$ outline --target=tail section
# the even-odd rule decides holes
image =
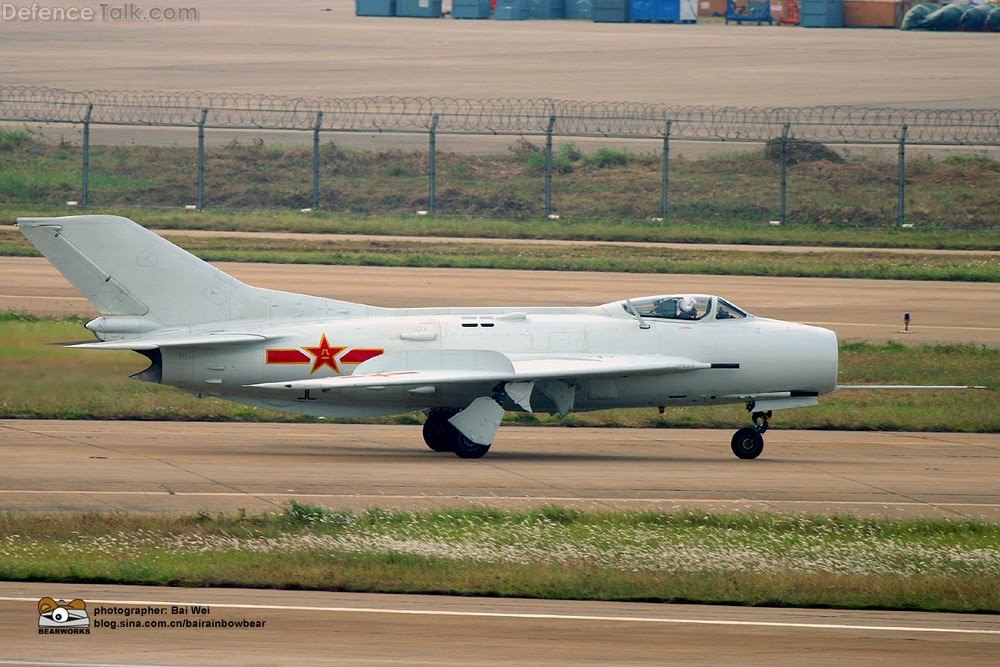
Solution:
[[[34,246],[105,316],[127,316],[115,319],[119,322],[155,322],[152,328],[252,319],[264,320],[325,317],[334,313],[342,317],[366,308],[343,302],[252,287],[245,284],[126,218],[112,215],[85,215],[51,218],[19,218],[18,227]]]

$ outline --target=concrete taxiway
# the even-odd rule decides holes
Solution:
[[[861,433],[771,430],[762,459],[739,461],[729,451],[730,431],[503,427],[488,457],[473,462],[426,449],[417,426],[244,424],[223,423],[0,421],[0,445],[5,457],[0,480],[0,510],[45,511],[57,510],[176,511],[279,511],[291,499],[333,507],[359,509],[375,506],[409,509],[480,506],[523,508],[555,503],[589,509],[696,509],[727,511],[747,510],[872,516],[970,518],[1000,522],[1000,436],[995,434]]]
[[[167,588],[128,586],[2,583],[0,587],[0,627],[4,627],[4,649],[0,664],[85,665],[272,665],[276,664],[545,665],[669,664],[812,665],[856,664],[959,665],[991,664],[1000,650],[1000,616],[894,612],[742,608],[737,607],[358,594],[321,592]],[[92,618],[89,636],[38,635],[38,599],[45,597],[85,600]],[[263,627],[177,627],[185,621],[247,622]],[[140,627],[122,627],[124,620],[137,621]]]
[[[176,21],[115,20],[95,3],[93,21],[6,20],[0,47],[5,83],[76,89],[245,91],[297,97],[433,96],[467,98],[550,96],[563,99],[640,101],[673,105],[780,106],[857,105],[921,108],[996,108],[1000,102],[1000,88],[987,84],[995,79],[995,35],[976,33],[737,26],[708,23],[696,25],[657,25],[553,21],[468,21],[354,17],[354,4],[345,0],[300,0],[292,4],[261,0],[203,0],[174,7],[195,7],[199,15]],[[9,4],[30,11],[30,1]],[[94,129],[96,142],[108,130]],[[153,8],[136,2],[141,11]]]
[[[215,263],[219,268],[252,285],[391,307],[556,305],[577,306],[594,305],[635,296],[679,292],[720,294],[757,315],[814,324],[835,330],[841,338],[881,341],[890,340],[919,343],[971,343],[1000,347],[1000,293],[995,284],[930,281],[861,280],[826,278],[791,278],[553,271],[293,265],[240,263]],[[19,309],[41,314],[97,314],[86,300],[43,258],[1,257],[0,262],[0,309]],[[913,316],[911,334],[899,334],[905,311]]]

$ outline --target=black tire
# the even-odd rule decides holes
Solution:
[[[473,442],[449,424],[451,432],[451,451],[460,458],[467,459],[475,459],[482,458],[490,449],[490,444],[482,445]]]
[[[452,452],[451,436],[454,428],[448,423],[448,419],[458,412],[448,409],[434,409],[429,414],[423,426],[422,433],[424,441],[430,449],[436,452]]]
[[[734,435],[731,442],[731,447],[734,454],[741,459],[755,459],[762,453],[764,446],[764,441],[763,437],[756,429],[749,427],[738,429]]]

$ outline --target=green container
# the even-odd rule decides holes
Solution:
[[[396,15],[396,0],[356,0],[356,16],[392,16]]]
[[[491,0],[453,0],[452,7],[452,17],[455,19],[489,19],[491,10]]]
[[[397,0],[396,16],[405,17],[428,18],[441,18],[443,14],[442,11],[442,0]]]
[[[620,23],[627,22],[629,18],[629,4],[628,0],[593,0],[592,12],[593,22],[601,22]]]

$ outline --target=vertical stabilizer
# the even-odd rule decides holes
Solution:
[[[199,323],[268,316],[267,291],[252,288],[124,217],[108,215],[86,215],[51,218],[20,218],[17,223],[21,231],[48,260],[104,315],[148,316],[164,326]]]

